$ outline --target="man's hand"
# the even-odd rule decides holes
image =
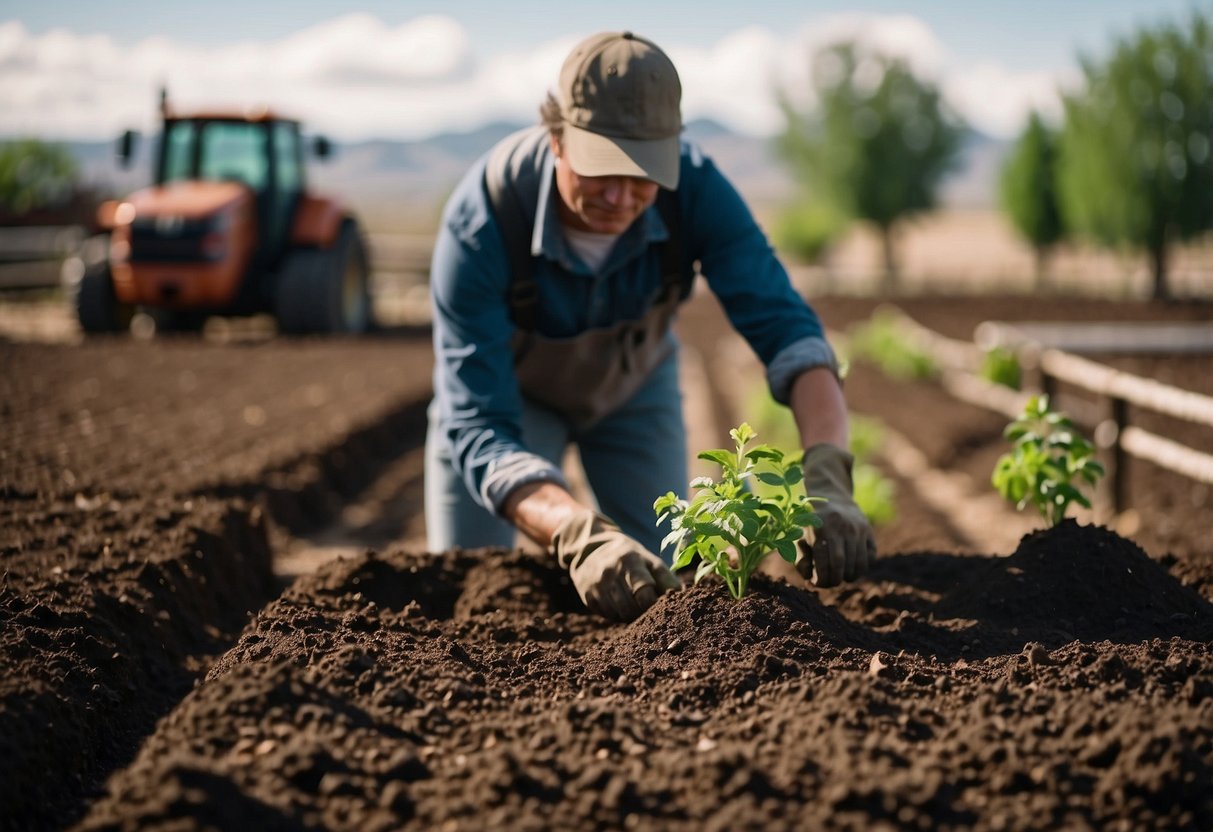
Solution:
[[[614,523],[591,510],[586,509],[571,515],[561,522],[551,540],[560,565],[567,569],[582,600],[591,611],[613,620],[631,621],[654,603],[660,593],[681,587],[681,583],[658,557],[649,552],[635,540],[622,533]]]
[[[803,540],[800,545],[802,554],[796,565],[799,572],[819,587],[832,587],[844,580],[850,581],[867,572],[875,561],[876,549],[872,529],[867,519],[854,501],[852,494],[852,455],[833,444],[821,443],[808,448],[804,454],[805,486],[809,496],[826,498],[827,502],[814,504],[814,510],[823,521],[821,527],[814,530],[814,542],[810,545]]]

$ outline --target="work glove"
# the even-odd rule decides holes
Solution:
[[[668,590],[680,588],[681,583],[660,559],[624,533],[612,521],[587,508],[570,516],[559,525],[552,539],[552,546],[562,567],[567,569],[581,599],[591,611],[612,620],[631,621],[654,603],[658,595]]]
[[[821,587],[835,586],[844,580],[850,581],[867,572],[875,562],[876,550],[873,532],[867,519],[853,499],[852,468],[854,459],[851,454],[832,444],[822,443],[811,446],[804,454],[805,488],[809,496],[826,498],[826,502],[814,503],[814,510],[822,521],[821,527],[812,530],[813,541],[800,540],[801,555],[796,566],[801,575]]]

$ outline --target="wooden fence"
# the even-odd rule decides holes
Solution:
[[[0,226],[0,289],[54,288],[59,285],[62,262],[79,248],[85,237],[85,230],[80,226]]]
[[[73,257],[95,256],[94,249],[100,240],[88,237],[83,226],[0,226],[0,288],[52,288],[59,285],[62,264]],[[373,233],[367,236],[376,281],[390,288],[410,287],[427,282],[433,242],[433,234]]]
[[[1078,423],[1092,432],[1108,472],[1097,496],[1102,508],[1117,514],[1127,508],[1126,456],[1146,460],[1162,468],[1200,482],[1213,484],[1213,456],[1130,424],[1128,405],[1213,428],[1213,397],[1187,391],[1121,371],[1030,338],[996,340],[985,329],[983,347],[1003,346],[1014,350],[1032,387],[1055,398],[1059,381],[1093,394],[1098,404],[1091,406],[1078,401],[1068,402],[1065,408]],[[987,381],[977,374],[984,350],[975,343],[944,337],[902,314],[898,320],[910,343],[933,357],[941,369],[941,384],[954,397],[1012,418],[1018,415],[1030,394]],[[1211,326],[1205,324],[1189,327],[1171,325],[1158,332],[1170,345],[1160,345],[1146,337],[1149,327],[1127,327],[1134,335],[1117,335],[1105,326],[1103,342],[1109,350],[1144,352],[1207,352],[1198,345],[1208,342]],[[1096,330],[1079,325],[1058,330],[1073,339],[1089,336]],[[1095,352],[1101,351],[1090,338],[1087,345]]]

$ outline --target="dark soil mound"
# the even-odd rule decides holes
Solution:
[[[1049,643],[1110,639],[1132,642],[1184,633],[1193,635],[1213,633],[1213,605],[1185,586],[1134,543],[1101,526],[1081,525],[1070,519],[1053,528],[1026,535],[1013,555],[991,561],[988,566],[943,596],[936,609],[936,618],[971,618],[1004,628],[1016,628],[1022,637]]]

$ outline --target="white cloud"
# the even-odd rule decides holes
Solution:
[[[685,120],[708,116],[741,132],[763,135],[774,132],[781,124],[781,115],[771,88],[778,75],[778,59],[785,46],[767,29],[755,26],[742,29],[707,49],[682,48],[672,44],[668,51],[678,69],[683,85],[683,111]]]
[[[0,135],[28,134],[59,138],[97,138],[115,135],[127,126],[154,129],[156,89],[165,83],[180,107],[269,105],[302,118],[311,129],[345,139],[372,137],[414,138],[449,129],[468,129],[493,119],[532,120],[541,97],[554,85],[561,62],[576,38],[530,44],[490,56],[475,56],[464,26],[449,16],[425,16],[391,27],[369,14],[347,14],[271,42],[242,42],[214,48],[192,47],[163,38],[151,38],[124,48],[105,35],[83,35],[61,29],[34,36],[17,20],[0,24]],[[1047,73],[1015,74],[998,65],[954,66],[932,30],[915,17],[844,14],[811,19],[798,31],[784,33],[757,26],[743,28],[707,48],[665,43],[683,78],[685,118],[710,117],[750,134],[772,134],[782,126],[772,89],[776,84],[796,95],[808,88],[809,55],[817,48],[839,40],[852,40],[906,59],[916,71],[939,82],[952,104],[978,128],[1004,137],[1017,131],[1029,107],[1056,113],[1058,79]]]
[[[263,52],[283,77],[298,81],[356,85],[373,83],[427,84],[456,76],[470,65],[471,57],[466,34],[460,25],[450,18],[435,16],[418,18],[405,26],[390,28],[371,15],[358,13],[349,15],[301,31]]]
[[[418,18],[398,27],[389,27],[369,15],[352,14],[298,32],[275,43],[243,42],[212,49],[188,47],[162,38],[152,38],[122,50],[107,36],[82,36],[60,29],[35,37],[16,21],[0,25],[0,134],[26,133],[66,138],[105,137],[129,126],[153,128],[157,87],[166,83],[175,104],[184,108],[221,106],[242,108],[265,104],[301,116],[313,126],[343,136],[419,136],[443,126],[475,91],[474,63],[464,28],[450,18],[431,16]]]
[[[1035,109],[1048,121],[1059,124],[1062,116],[1060,90],[1074,87],[1079,81],[1078,71],[1060,75],[1046,72],[1012,73],[999,65],[984,63],[950,75],[943,85],[946,98],[974,126],[992,135],[1008,137],[1017,134],[1025,124],[1029,113]]]
[[[927,78],[937,79],[945,61],[945,50],[934,33],[924,22],[910,15],[839,14],[817,22],[811,22],[801,29],[799,38],[803,46],[811,50],[842,41],[853,41],[880,53],[906,61],[915,72]]]

